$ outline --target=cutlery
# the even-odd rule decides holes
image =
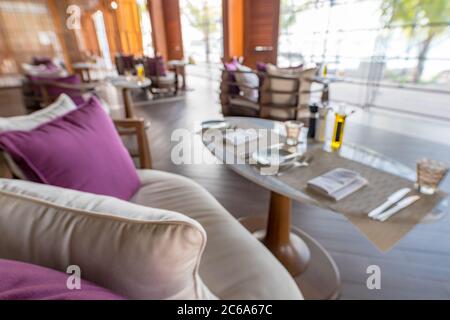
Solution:
[[[281,176],[295,168],[302,167],[307,167],[309,166],[312,159],[313,159],[312,155],[311,157],[305,158],[304,157],[302,161],[297,161],[293,163],[293,165],[277,173],[277,176]]]
[[[382,213],[391,206],[398,202],[399,201],[408,194],[411,190],[410,188],[404,188],[397,191],[390,196],[388,198],[385,202],[370,212],[369,212],[368,216],[372,218]]]
[[[403,209],[411,205],[420,199],[420,197],[416,195],[417,196],[411,196],[399,202],[392,208],[380,215],[373,218],[382,222],[385,221]]]

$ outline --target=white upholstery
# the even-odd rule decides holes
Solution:
[[[200,276],[213,293],[222,299],[302,299],[302,295],[293,279],[287,271],[271,253],[255,238],[203,188],[191,180],[177,175],[151,170],[137,171],[142,183],[142,187],[130,201],[143,205],[179,212],[199,222],[207,232],[208,240],[200,265]]]
[[[310,99],[310,93],[305,93],[306,91],[310,91],[312,82],[307,80],[313,78],[313,77],[317,70],[316,68],[301,69],[299,68],[293,69],[279,68],[271,64],[267,64],[267,73],[270,75],[288,77],[292,77],[296,78],[300,80],[300,88],[298,106],[301,107],[307,107]],[[281,96],[273,95],[273,99],[276,99],[281,102],[285,99],[290,99],[285,96]],[[283,82],[273,83],[279,80],[274,80],[270,83],[276,87],[283,87]],[[283,90],[289,90],[287,83],[284,83],[285,88],[287,88]]]
[[[251,72],[251,68],[246,66],[240,65],[238,67],[238,72],[234,73],[237,82],[244,96],[248,99],[254,102],[258,102],[258,89],[250,89],[259,87],[259,78],[256,73]]]
[[[276,119],[291,119],[294,117],[295,109],[274,108],[273,108],[266,108],[269,116]]]
[[[10,131],[14,130],[21,131],[29,131],[34,129],[41,125],[57,118],[77,108],[76,106],[69,96],[62,94],[56,101],[44,109],[35,112],[29,115],[19,116],[16,117],[0,118],[0,132]]]
[[[237,97],[236,98],[232,97],[231,99],[230,97],[229,103],[232,105],[245,107],[250,108],[255,110],[259,110],[259,105],[256,103]]]
[[[23,181],[0,179],[0,258],[22,261],[47,267],[65,272],[69,265],[79,265],[82,278],[96,283],[125,297],[133,299],[209,299],[215,297],[203,284],[198,274],[199,263],[206,241],[206,233],[199,223],[179,213],[140,206],[113,198],[96,195]]]
[[[166,75],[164,76],[159,76],[157,77],[153,76],[152,75],[151,80],[156,82],[159,84],[165,84],[170,85],[175,83],[175,73],[171,71],[166,71]]]

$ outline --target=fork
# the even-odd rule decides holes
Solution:
[[[281,176],[295,168],[303,167],[307,167],[309,166],[311,161],[313,158],[312,156],[308,158],[306,158],[302,161],[301,162],[299,161],[294,162],[292,165],[285,169],[277,173],[276,176]]]

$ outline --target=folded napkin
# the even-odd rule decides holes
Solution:
[[[254,140],[257,140],[259,137],[258,133],[254,130],[236,129],[236,130],[231,132],[227,132],[224,137],[227,142],[229,142],[234,145],[239,145],[241,144],[250,142]]]
[[[349,170],[341,168],[337,168],[322,175],[318,177],[312,179],[307,182],[308,187],[328,197],[338,201],[344,198],[357,191],[363,187],[368,184],[368,181],[356,172]]]

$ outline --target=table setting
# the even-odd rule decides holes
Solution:
[[[318,143],[312,139],[307,138],[308,134],[302,123],[291,121],[284,123],[279,123],[264,135],[254,136],[248,135],[255,130],[241,124],[237,124],[230,120],[216,120],[202,123],[203,132],[218,130],[223,136],[223,151],[215,143],[214,147],[224,153],[229,152],[238,154],[236,164],[244,165],[262,176],[270,176],[269,180],[277,180],[288,188],[296,190],[316,205],[344,215],[382,252],[388,251],[416,225],[422,222],[433,210],[440,212],[447,209],[446,193],[439,191],[436,184],[432,193],[425,194],[419,190],[417,172],[395,161],[365,148],[339,142],[339,148],[333,147],[332,143]],[[336,184],[334,193],[327,194],[321,187],[320,183],[327,185]],[[440,165],[441,174],[437,180],[437,184],[445,177],[446,165],[433,163],[435,166]],[[342,182],[335,176],[345,173],[352,178]],[[258,144],[258,139],[262,139],[264,143]],[[235,138],[234,142],[229,137]]]

